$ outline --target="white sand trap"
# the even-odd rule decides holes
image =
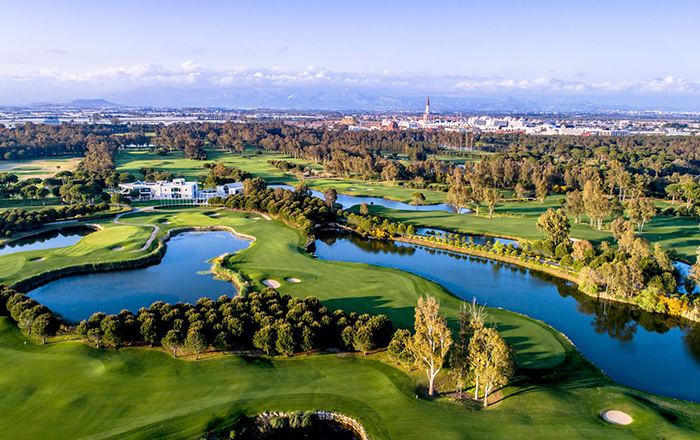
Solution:
[[[373,191],[373,188],[364,188],[368,191]]]
[[[217,217],[221,215],[218,213],[211,213],[213,214],[208,214],[212,217]]]
[[[260,217],[253,217],[252,220],[260,220]]]
[[[277,288],[279,288],[281,284],[278,281],[270,279],[265,279],[267,280],[263,280],[262,282],[265,286],[276,289]]]
[[[286,278],[285,280],[289,282],[296,283],[300,283],[301,281],[300,279],[296,278]]]
[[[123,247],[121,246],[118,246],[114,247],[110,250],[114,251],[118,251],[123,249]]]
[[[45,259],[45,257],[35,257],[37,258],[33,258],[29,261],[34,262],[41,261]]]
[[[349,189],[349,191],[356,191],[356,189],[351,187],[347,189]]]
[[[627,414],[623,412],[615,410],[609,410],[611,411],[606,411],[601,414],[604,420],[610,423],[618,425],[628,425],[632,423],[632,418]]]

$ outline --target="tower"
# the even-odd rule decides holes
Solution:
[[[423,117],[423,122],[430,122],[430,117],[431,119],[430,112],[430,108],[429,95],[427,98],[426,108]]]

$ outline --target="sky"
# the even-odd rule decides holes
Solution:
[[[654,107],[700,108],[700,56],[697,50],[700,28],[697,24],[700,2],[682,1],[521,1],[363,1],[205,1],[154,0],[23,2],[0,0],[0,106],[37,102],[65,102],[79,98],[104,98],[127,104],[225,103],[243,99],[255,103],[255,96],[302,97],[360,100],[364,97],[415,97],[428,95],[474,99],[516,99],[547,102],[587,102]]]

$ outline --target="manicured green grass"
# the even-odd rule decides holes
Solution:
[[[209,170],[202,168],[205,162],[217,162],[246,171],[271,183],[285,183],[295,181],[293,174],[286,174],[281,170],[267,163],[270,159],[290,161],[321,170],[322,167],[312,162],[295,159],[289,156],[273,154],[264,152],[260,155],[254,154],[252,150],[248,150],[242,155],[238,153],[231,153],[221,150],[207,149],[208,159],[205,161],[198,161],[187,159],[182,151],[174,151],[165,156],[159,156],[149,151],[132,151],[122,150],[118,152],[116,158],[119,172],[130,172],[140,179],[144,177],[138,172],[141,168],[150,167],[160,170],[169,171],[177,175],[181,175],[194,181],[199,175],[207,175]]]
[[[0,172],[9,172],[15,174],[22,180],[34,177],[43,179],[52,176],[59,171],[58,166],[61,171],[73,171],[82,159],[82,157],[63,157],[55,158],[51,158],[40,158],[28,160],[14,161],[0,161]]]
[[[700,430],[700,406],[659,398],[612,383],[586,361],[560,334],[536,321],[507,311],[488,309],[501,332],[518,349],[519,376],[502,392],[505,399],[487,411],[417,397],[415,378],[375,359],[383,355],[353,357],[326,355],[281,359],[266,359],[225,356],[195,362],[175,359],[157,350],[138,348],[99,351],[77,342],[60,342],[42,346],[24,342],[24,337],[7,318],[0,319],[0,412],[0,432],[8,438],[120,438],[139,439],[164,438],[189,439],[226,422],[239,410],[253,415],[264,411],[326,409],[358,417],[373,439],[541,438],[545,439],[582,438],[695,438]],[[437,285],[415,275],[386,268],[313,259],[301,250],[302,239],[297,231],[276,221],[254,220],[258,215],[220,211],[221,217],[211,217],[206,210],[170,210],[152,213],[138,213],[122,217],[124,222],[161,224],[164,229],[193,225],[224,224],[258,239],[232,259],[233,266],[257,283],[270,277],[281,282],[280,292],[301,296],[317,295],[328,307],[360,312],[385,313],[400,327],[411,327],[416,297],[428,293],[439,297],[443,312],[454,326],[460,302]],[[110,254],[106,249],[126,239],[125,246],[140,247],[149,233],[133,226],[110,225],[101,236],[90,236],[62,253],[68,263]],[[636,421],[628,427],[611,426],[600,419],[599,412],[613,408],[628,412]],[[283,281],[289,276],[302,279],[298,284]]]

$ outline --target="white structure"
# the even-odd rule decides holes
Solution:
[[[119,185],[121,193],[126,195],[135,190],[139,192],[140,198],[146,200],[190,199],[196,198],[198,191],[198,182],[188,182],[183,178],[175,179],[171,182],[164,181],[148,182],[137,181],[132,183],[124,183]]]
[[[243,184],[239,182],[220,185],[215,189],[205,190],[200,190],[197,182],[188,182],[183,178],[179,178],[169,182],[165,181],[147,182],[138,181],[131,183],[127,183],[119,184],[121,194],[127,195],[134,191],[138,191],[140,200],[186,200],[195,203],[206,203],[210,198],[218,196],[224,198],[229,195],[238,194],[243,192]]]

